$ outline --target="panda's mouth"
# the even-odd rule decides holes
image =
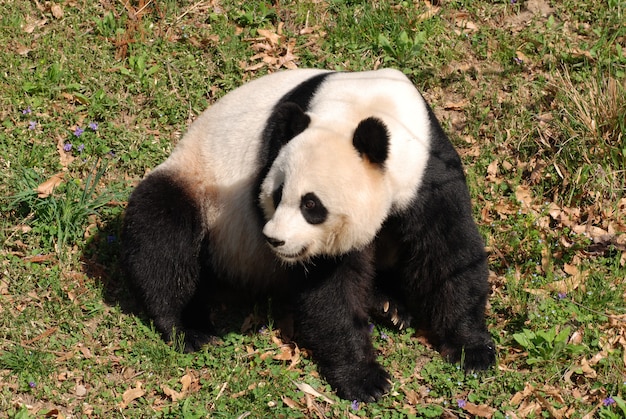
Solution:
[[[306,246],[297,252],[293,253],[287,253],[283,252],[278,249],[273,249],[276,254],[279,258],[285,262],[290,263],[295,263],[303,259],[307,252],[308,248]]]

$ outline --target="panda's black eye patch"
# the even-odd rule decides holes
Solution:
[[[272,197],[274,208],[275,209],[277,208],[282,198],[282,196],[283,188],[284,184],[282,184],[272,193]]]
[[[319,198],[313,193],[308,193],[301,197],[300,209],[306,221],[311,224],[319,224],[323,223],[326,219],[328,215],[328,211]]]

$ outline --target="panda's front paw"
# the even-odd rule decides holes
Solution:
[[[468,345],[461,347],[456,347],[445,345],[442,348],[441,352],[447,360],[454,363],[457,362],[461,362],[464,369],[467,370],[485,370],[494,364],[496,359],[494,343],[491,341],[474,345]]]
[[[391,387],[391,377],[377,362],[371,362],[360,366],[358,366],[347,375],[341,378],[338,382],[334,383],[337,390],[337,395],[342,398],[348,400],[354,400],[364,402],[373,402],[381,398]]]
[[[410,327],[412,322],[412,317],[404,305],[395,299],[379,293],[374,297],[373,306],[370,314],[376,321],[384,324],[389,327],[401,330]]]
[[[195,352],[199,350],[205,345],[210,344],[214,344],[219,343],[220,339],[214,335],[206,332],[194,329],[187,329],[179,334],[182,339],[182,348],[185,353],[190,353]]]

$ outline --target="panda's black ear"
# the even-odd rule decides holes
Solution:
[[[277,105],[274,109],[267,123],[265,135],[269,137],[271,144],[281,146],[287,143],[293,138],[305,130],[308,126],[310,122],[310,117],[296,104],[292,102],[284,102]]]
[[[353,145],[360,154],[370,162],[377,165],[383,166],[388,156],[389,148],[389,133],[385,124],[379,119],[372,116],[361,121],[358,125],[354,133],[353,140]]]

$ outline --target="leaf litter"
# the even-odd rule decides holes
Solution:
[[[488,224],[497,219],[506,219],[519,213],[534,217],[544,237],[554,237],[554,231],[566,228],[590,241],[588,246],[577,251],[573,259],[560,267],[559,279],[539,288],[526,288],[527,292],[544,297],[584,289],[589,272],[581,267],[584,259],[604,254],[609,248],[623,252],[620,262],[623,267],[626,262],[626,198],[621,198],[617,205],[609,205],[601,199],[585,207],[570,207],[554,199],[533,196],[533,186],[541,180],[551,163],[540,160],[522,161],[511,158],[515,153],[506,158],[496,158],[488,165],[483,182],[487,188],[507,183],[512,170],[528,174],[514,190],[514,200],[482,201],[482,222]],[[513,394],[508,404],[515,409],[505,413],[511,418],[527,418],[545,414],[557,418],[571,417],[577,412],[565,405],[566,397],[574,397],[595,408],[587,416],[595,412],[608,394],[602,389],[594,389],[588,384],[597,378],[597,368],[613,351],[620,350],[623,354],[621,367],[626,368],[626,315],[607,314],[608,323],[596,326],[602,331],[601,350],[594,355],[580,358],[563,374],[564,388],[558,388],[549,384],[527,383],[523,390]],[[298,64],[298,48],[304,48],[294,38],[285,36],[281,22],[274,28],[258,29],[256,37],[246,39],[250,46],[251,56],[239,65],[249,78],[261,70],[275,71],[282,68],[296,68]],[[176,403],[201,390],[199,374],[191,370],[186,372],[174,388],[162,383],[159,391],[146,391],[143,381],[136,380],[121,393],[120,409],[127,409],[142,398],[147,399],[158,409],[165,401]],[[300,397],[279,396],[283,403],[290,408],[317,417],[326,417],[334,400],[307,383],[293,381]],[[463,119],[474,98],[462,98],[456,93],[442,89],[437,99],[443,105],[435,111],[446,120],[457,118],[454,125],[460,134],[465,124]],[[271,339],[275,347],[258,354],[262,360],[270,359],[284,364],[289,369],[300,368],[303,354],[296,345],[273,334]],[[519,14],[512,13],[500,23],[516,31],[536,18],[544,19],[554,13],[547,1],[529,0]],[[125,56],[129,45],[143,36],[140,21],[149,2],[140,1],[137,7],[125,5],[136,20],[128,25],[124,37],[114,40],[120,57]],[[449,18],[457,35],[468,36],[479,31],[484,23],[468,13],[460,11],[441,18]],[[444,400],[429,398],[426,386],[418,386],[416,390],[400,387],[406,397],[406,408],[410,410],[426,402],[436,404]],[[75,380],[74,395],[84,397],[90,393],[90,386],[74,372],[60,372],[58,381]],[[497,409],[491,406],[466,402],[462,408],[468,415],[491,418]],[[64,171],[52,176],[36,188],[42,199],[49,196],[64,179]],[[451,63],[449,72],[488,72],[490,63]],[[464,135],[467,147],[460,150],[464,156],[480,155],[481,142],[470,135]],[[77,347],[58,355],[57,363],[61,364],[78,353],[87,359],[93,356],[86,347]],[[65,169],[72,164],[73,155],[63,149],[64,142],[59,138],[57,145],[60,166]],[[57,333],[57,328],[52,327],[21,343],[27,346],[44,341]],[[307,26],[298,35],[310,38],[312,46],[325,34],[320,28]],[[29,34],[45,26],[49,21],[28,17],[23,30]],[[29,304],[41,304],[41,295],[27,295],[19,298],[15,307],[22,310]],[[31,410],[43,412],[49,417],[64,417],[63,412],[56,407],[39,405]],[[500,371],[506,371],[515,358],[524,354],[511,349],[500,362]],[[540,267],[544,273],[555,268],[552,261],[559,256],[546,251]],[[537,116],[538,124],[546,131],[552,127],[554,117],[549,113]],[[515,50],[515,56],[521,63],[531,64],[528,56],[522,50]],[[559,236],[559,244],[570,249],[575,244],[569,236]],[[580,343],[583,331],[574,330],[568,340],[574,344]],[[53,5],[50,11],[55,19],[63,19],[63,8]],[[440,12],[439,6],[433,6],[422,19],[429,19]],[[257,387],[253,383],[249,389],[229,395],[233,398],[241,397]],[[51,255],[29,257],[31,262],[47,262]],[[491,283],[502,283],[503,278],[492,272]],[[227,394],[228,386],[224,382],[217,397]],[[422,379],[416,370],[411,378],[420,383]],[[135,373],[131,368],[123,379],[132,379]],[[205,6],[210,2],[200,2],[193,5]],[[347,417],[359,417],[349,411]],[[581,51],[579,55],[589,55],[588,51]],[[211,38],[208,42],[217,42],[218,38]],[[502,249],[505,253],[515,249]],[[88,405],[85,412],[90,417]],[[8,291],[3,286],[2,294]],[[217,7],[213,1],[210,7]],[[192,7],[184,13],[191,13]],[[68,297],[74,303],[75,297]]]

